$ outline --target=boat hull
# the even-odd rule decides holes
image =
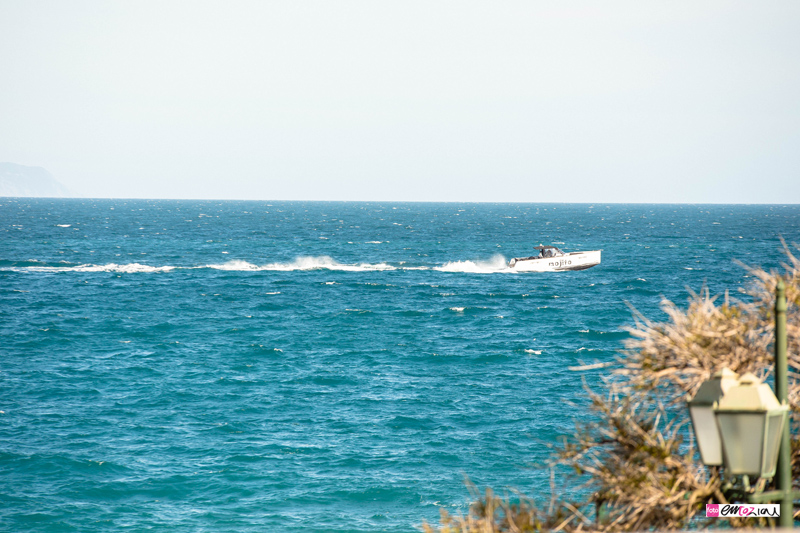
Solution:
[[[543,272],[583,270],[595,266],[601,262],[601,250],[578,252],[567,253],[561,256],[545,258],[538,257],[534,258],[521,258],[513,259],[508,266],[513,270],[524,272]]]

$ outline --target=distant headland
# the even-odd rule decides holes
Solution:
[[[54,197],[58,198],[73,197],[73,193],[54,178],[48,171],[41,167],[26,166],[8,162],[0,162],[0,197]]]

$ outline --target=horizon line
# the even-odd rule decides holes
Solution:
[[[73,196],[65,197],[51,196],[0,196],[0,200],[23,199],[64,200],[76,200],[157,201],[218,202],[242,202],[329,203],[386,203],[409,204],[510,204],[514,205],[525,204],[537,205],[544,204],[591,205],[597,204],[604,205],[725,205],[748,206],[798,206],[800,202],[786,202],[780,203],[758,202],[747,203],[743,202],[659,202],[637,201],[630,202],[578,201],[574,202],[558,201],[475,201],[453,200],[321,200],[299,199],[253,199],[231,198],[158,198],[136,197],[95,197]]]

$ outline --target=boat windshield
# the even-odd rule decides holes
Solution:
[[[563,251],[556,247],[552,246],[537,246],[536,249],[540,250],[540,257],[557,257],[565,255]]]

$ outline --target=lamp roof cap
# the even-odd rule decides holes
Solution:
[[[786,406],[782,406],[768,384],[762,382],[758,377],[751,373],[747,373],[740,377],[736,386],[730,388],[720,400],[718,407],[718,411],[746,411],[761,412],[786,409]]]
[[[714,373],[711,378],[703,383],[698,390],[694,397],[690,400],[690,404],[698,405],[711,405],[720,400],[727,392],[731,388],[737,385],[738,374],[727,368],[725,368],[720,371]]]

